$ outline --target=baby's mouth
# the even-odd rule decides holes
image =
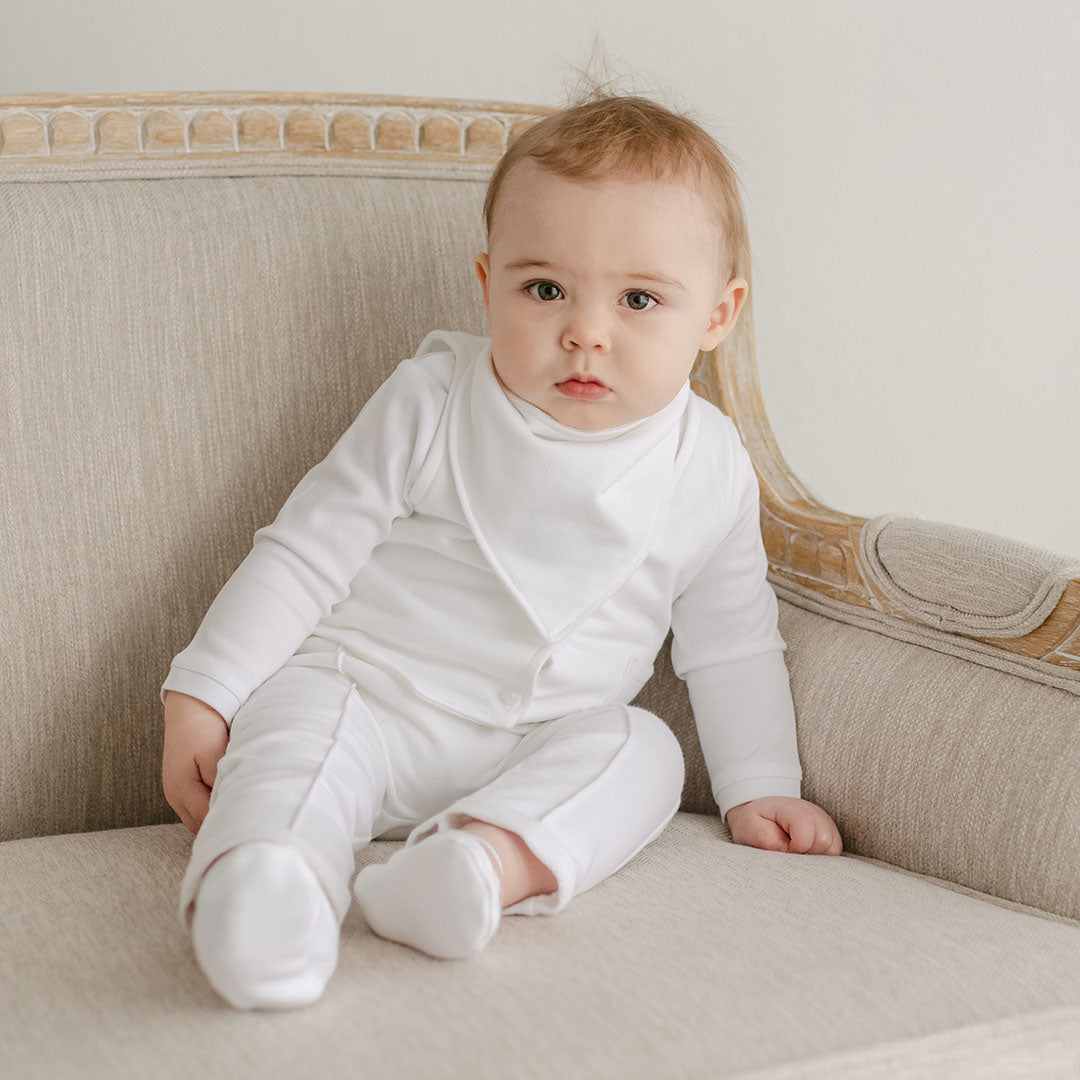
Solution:
[[[565,396],[582,399],[598,399],[607,395],[611,390],[601,381],[590,376],[582,376],[576,375],[555,385]]]

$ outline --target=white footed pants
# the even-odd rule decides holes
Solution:
[[[651,712],[629,705],[606,705],[513,730],[485,726],[432,708],[397,710],[387,695],[360,688],[345,668],[342,651],[287,663],[254,691],[233,718],[227,752],[220,761],[207,815],[197,835],[181,889],[180,916],[186,928],[199,882],[214,860],[239,844],[263,840],[290,846],[301,855],[329,896],[340,924],[348,908],[355,851],[374,838],[405,838],[408,847],[433,832],[480,819],[518,834],[557,880],[557,892],[526,898],[506,908],[504,914],[557,914],[573,898],[618,870],[660,833],[678,810],[684,778],[683,754],[671,729]]]

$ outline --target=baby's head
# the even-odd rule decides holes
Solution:
[[[585,430],[607,429],[653,414],[671,402],[683,386],[701,350],[712,350],[733,328],[748,290],[749,245],[736,174],[720,147],[700,125],[640,96],[603,96],[548,116],[514,140],[492,175],[484,208],[488,250],[475,256],[492,340],[492,362],[502,385],[566,425]],[[599,385],[575,381],[576,376],[599,380]]]

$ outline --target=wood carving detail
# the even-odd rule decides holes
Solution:
[[[73,158],[220,156],[240,154],[288,153],[340,157],[410,156],[495,162],[515,137],[552,108],[356,96],[222,93],[181,95],[149,94],[130,96],[98,95],[80,99],[46,95],[29,98],[0,98],[0,160],[47,161]]]

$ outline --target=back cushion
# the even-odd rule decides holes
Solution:
[[[77,179],[0,183],[0,219],[6,226],[0,270],[0,357],[4,358],[0,452],[3,467],[0,651],[5,716],[0,728],[0,838],[176,821],[161,792],[162,708],[157,694],[173,655],[187,644],[211,601],[303,474],[325,455],[384,377],[435,327],[485,334],[482,300],[471,257],[485,248],[481,212],[488,170],[477,166],[371,166],[371,175],[226,175],[245,166],[234,162],[214,176],[210,165],[100,180],[84,165]]]

